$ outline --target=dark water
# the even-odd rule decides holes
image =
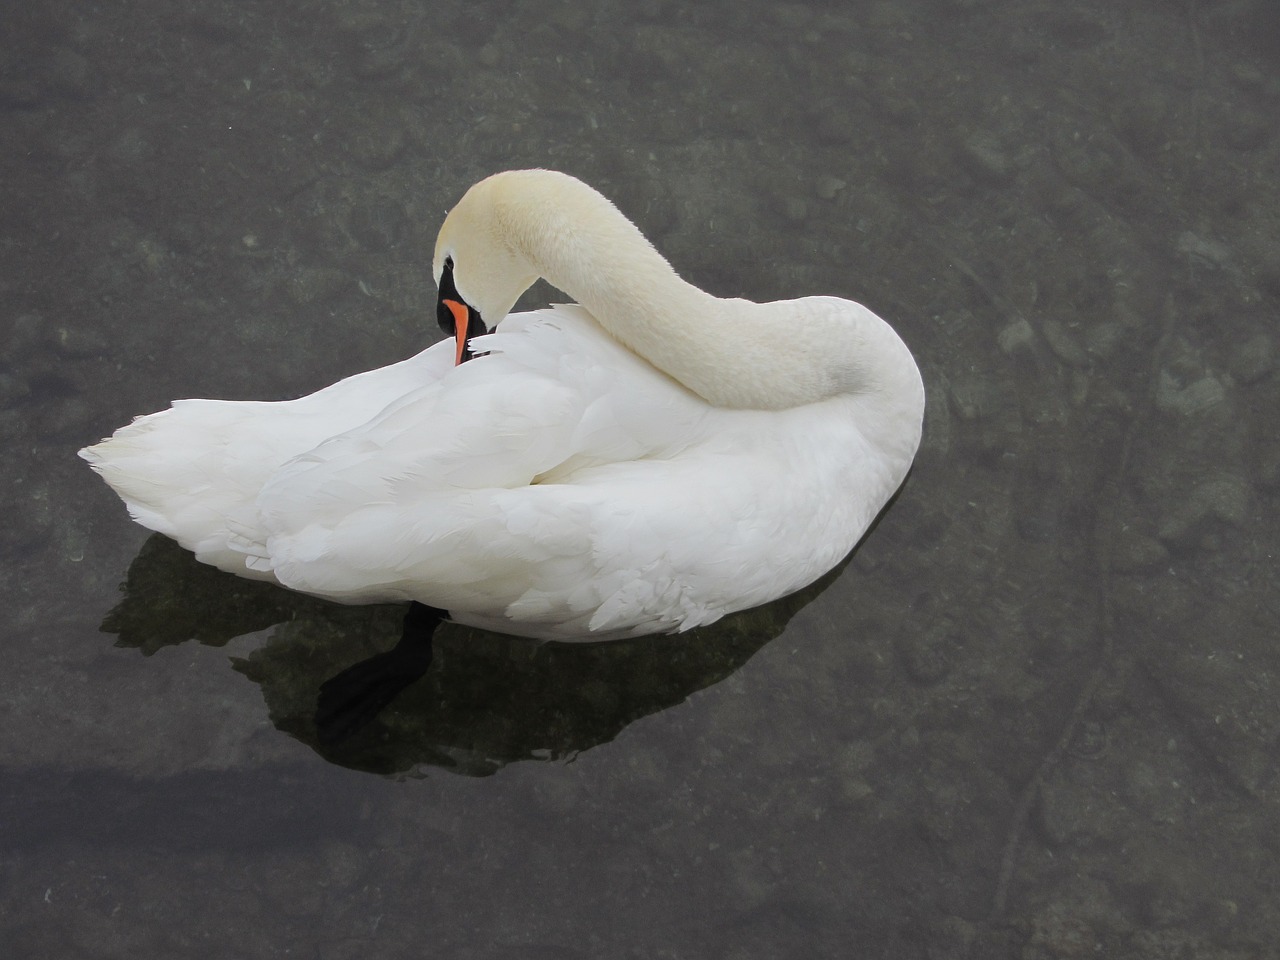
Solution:
[[[0,929],[6,957],[889,958],[1273,957],[1280,934],[1280,594],[1277,578],[1280,248],[1280,18],[1271,2],[1057,3],[970,0],[794,5],[751,3],[76,3],[53,1],[6,11],[0,51],[0,419],[6,436],[0,762]],[[930,396],[924,448],[902,496],[846,567],[814,591],[681,638],[569,648],[445,630],[432,671],[366,732],[338,748],[317,747],[308,712],[325,677],[394,641],[400,611],[312,603],[210,572],[136,526],[73,451],[175,397],[285,398],[414,352],[436,336],[428,258],[440,217],[474,179],[526,164],[564,168],[612,195],[688,278],[718,294],[766,299],[825,292],[861,299],[892,320],[919,358]]]

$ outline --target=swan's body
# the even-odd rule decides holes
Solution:
[[[455,345],[443,342],[402,363],[355,376],[300,400],[275,403],[188,400],[127,426],[82,454],[121,496],[138,522],[173,538],[219,568],[347,603],[413,600],[446,610],[458,621],[510,633],[557,639],[599,639],[687,629],[781,596],[814,581],[850,551],[906,474],[919,442],[924,391],[911,354],[887,325],[857,303],[822,297],[768,304],[716,299],[681,280],[624,217],[598,193],[562,173],[523,171],[494,176],[472,188],[446,220],[437,244],[435,271],[459,324],[458,356],[463,354],[465,319],[501,320],[524,288],[541,275],[581,303],[506,317],[497,332],[468,343],[483,354],[455,367]]]

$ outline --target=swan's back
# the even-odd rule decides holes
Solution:
[[[294,588],[351,602],[415,599],[451,611],[457,619],[510,632],[556,637],[612,636],[685,629],[774,598],[813,581],[847,553],[902,477],[873,449],[857,422],[855,402],[842,398],[788,411],[721,410],[710,406],[615,343],[578,307],[514,317],[479,345],[491,352],[400,400],[371,422],[287,464],[266,484],[255,505],[264,534],[249,564]]]
[[[134,516],[224,569],[344,602],[417,600],[449,611],[459,621],[539,637],[590,639],[686,629],[785,594],[816,579],[848,552],[902,477],[869,442],[849,397],[784,411],[715,409],[616,343],[579,307],[561,307],[508,318],[499,332],[476,342],[488,354],[453,368],[446,343],[395,366],[347,380],[305,399],[275,404],[186,401],[124,429],[88,454],[92,463],[126,500]]]

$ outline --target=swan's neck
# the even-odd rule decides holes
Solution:
[[[534,197],[504,225],[506,236],[537,274],[584,306],[609,333],[638,355],[712,403],[728,405],[715,386],[717,369],[744,330],[734,330],[726,314],[726,303],[683,280],[631,222],[599,194],[593,191],[571,203],[560,202],[555,208],[544,206]]]
[[[778,410],[844,395],[893,395],[901,378],[920,380],[909,353],[886,323],[857,305],[824,297],[765,304],[716,298],[681,279],[634,225],[598,192],[573,178],[549,171],[522,171],[496,175],[476,186],[483,192],[493,241],[505,247],[511,277],[537,274],[581,303],[619,342],[715,406]]]

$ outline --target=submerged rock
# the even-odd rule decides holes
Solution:
[[[1088,365],[1088,356],[1071,332],[1061,322],[1050,319],[1042,321],[1041,328],[1044,336],[1055,356],[1066,365],[1074,367],[1082,367]]]
[[[1274,349],[1272,337],[1265,333],[1259,332],[1238,345],[1232,352],[1230,363],[1231,373],[1238,382],[1248,384],[1259,380],[1271,373],[1275,367]]]
[[[984,130],[969,135],[959,145],[960,156],[972,174],[991,183],[1004,183],[1011,179],[1014,172],[1014,162],[1004,150],[995,136]]]
[[[997,342],[1002,352],[1010,356],[1025,351],[1033,351],[1036,338],[1036,334],[1030,323],[1025,319],[1019,318],[1001,330],[997,337]]]
[[[1205,376],[1185,386],[1180,386],[1177,380],[1168,371],[1162,370],[1159,375],[1155,399],[1158,409],[1164,412],[1173,413],[1183,416],[1192,416],[1210,411],[1222,405],[1226,398],[1226,390],[1222,383],[1212,376]]]
[[[1202,238],[1188,230],[1179,235],[1176,246],[1178,251],[1194,263],[1212,268],[1222,268],[1232,259],[1232,251],[1227,245],[1215,240]]]
[[[1184,543],[1198,539],[1205,531],[1207,523],[1215,519],[1236,527],[1242,526],[1247,518],[1251,495],[1250,484],[1246,478],[1235,474],[1221,473],[1204,480],[1160,522],[1158,536],[1165,542]]]

